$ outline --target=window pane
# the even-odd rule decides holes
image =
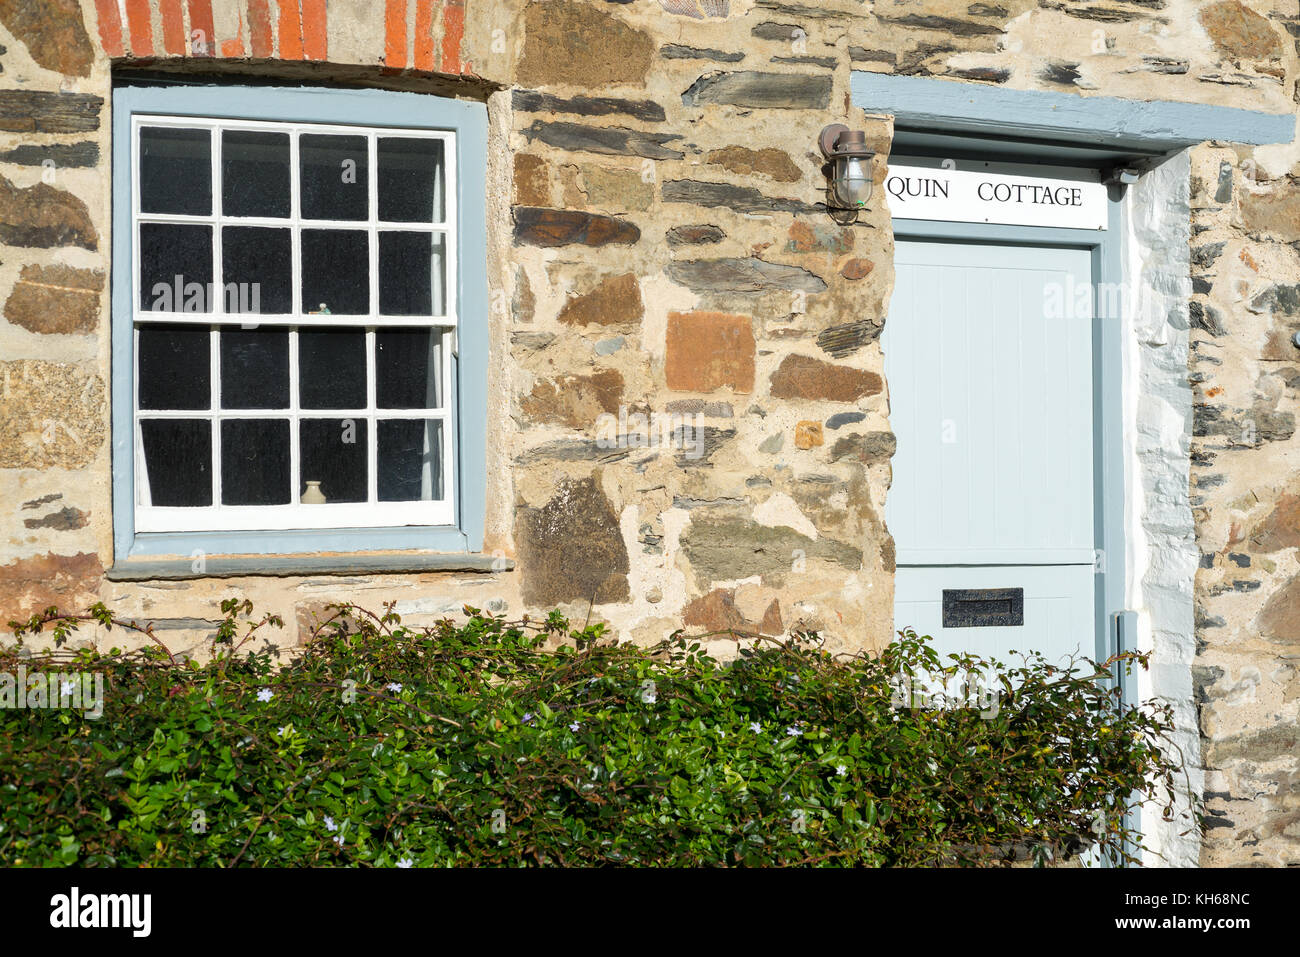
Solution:
[[[301,235],[302,277],[302,308],[304,313],[327,312],[333,314],[360,315],[369,313],[369,279],[368,234],[360,230],[326,230],[304,229]]]
[[[212,211],[211,162],[211,138],[208,130],[159,127],[141,127],[140,132],[140,202],[142,212],[202,215],[210,215]]]
[[[298,333],[299,349],[300,406],[305,409],[357,409],[366,407],[366,363],[364,330],[358,329],[301,328]]]
[[[228,505],[272,505],[287,504],[290,500],[290,429],[288,420],[222,420],[221,425],[221,460],[222,503]]]
[[[368,496],[367,469],[367,420],[359,418],[342,419],[305,419],[300,422],[301,481],[299,494],[305,493],[308,481],[319,482],[321,492],[328,502],[365,502]]]
[[[288,133],[230,130],[222,132],[222,194],[223,214],[227,216],[289,217],[291,213],[290,146]]]
[[[379,287],[380,313],[386,315],[416,315],[425,316],[445,314],[443,286],[445,240],[443,236],[416,232],[380,232],[379,237]]]
[[[145,310],[187,312],[211,312],[210,289],[213,277],[212,227],[203,225],[141,224],[139,228],[140,238],[140,308]]]
[[[381,409],[442,408],[441,362],[444,334],[441,330],[384,328],[376,331],[376,405]]]
[[[379,420],[377,424],[378,454],[378,497],[380,501],[428,501],[443,499],[442,452],[443,428],[440,420]]]
[[[212,502],[211,461],[211,421],[195,419],[156,420],[145,419],[139,423],[144,452],[146,475],[136,478],[148,497],[141,495],[141,501],[155,506],[182,507],[210,506]]]
[[[204,410],[210,408],[210,328],[203,326],[146,323],[138,327],[137,361],[138,377],[137,391],[139,408],[153,410]]]
[[[223,227],[222,232],[222,268],[226,311],[232,313],[265,313],[286,314],[292,311],[292,258],[291,233],[289,229],[246,227]]]
[[[288,408],[289,402],[288,329],[269,327],[250,330],[226,328],[220,332],[221,407],[228,409],[273,409]]]
[[[368,155],[367,140],[365,136],[303,134],[299,140],[301,180],[301,213],[304,218],[339,220],[366,220],[368,216]]]
[[[444,142],[436,139],[380,137],[377,142],[379,219],[394,222],[442,222],[444,215]]]

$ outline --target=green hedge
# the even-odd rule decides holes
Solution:
[[[941,666],[933,650],[909,632],[881,656],[832,657],[812,633],[756,643],[731,664],[718,663],[680,632],[652,650],[611,641],[599,625],[574,630],[557,612],[542,624],[511,623],[467,607],[468,621],[418,629],[348,606],[335,606],[302,655],[280,668],[271,654],[248,652],[281,623],[272,616],[253,622],[249,603],[229,600],[210,663],[178,662],[158,643],[132,654],[61,650],[80,620],[126,627],[100,605],[81,617],[48,613],[12,627],[20,641],[0,654],[0,673],[78,671],[103,673],[105,705],[98,720],[69,709],[0,709],[0,861],[10,865],[163,866],[724,865],[919,865],[1000,862],[1010,847],[1030,848],[1040,862],[1087,839],[1111,854],[1125,854],[1124,807],[1135,793],[1171,804],[1176,771],[1159,750],[1171,727],[1168,711],[1117,710],[1093,666],[1064,673],[1033,657],[1005,671],[996,707],[907,708],[897,689],[899,675],[957,676],[982,663],[968,657]],[[21,641],[51,628],[60,650],[30,655]]]

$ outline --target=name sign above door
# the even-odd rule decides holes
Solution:
[[[892,217],[910,219],[1056,227],[1097,230],[1108,228],[1107,189],[1097,178],[1090,180],[1004,174],[948,168],[930,168],[890,164],[884,184]]]

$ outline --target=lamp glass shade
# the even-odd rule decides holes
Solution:
[[[865,205],[872,193],[871,165],[868,159],[857,157],[837,157],[834,163],[834,191],[836,200],[847,208],[858,208]]]

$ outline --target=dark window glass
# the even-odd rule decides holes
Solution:
[[[251,330],[223,328],[220,334],[221,404],[225,409],[271,409],[288,408],[289,402],[288,329],[268,327]]]
[[[367,420],[359,418],[350,419],[305,419],[300,422],[300,468],[301,480],[300,496],[306,489],[306,483],[310,481],[320,482],[320,490],[329,502],[365,502],[368,496],[367,477]]]
[[[226,226],[222,231],[222,261],[224,304],[228,313],[286,314],[292,312],[292,258],[291,233],[289,229]]]
[[[261,131],[228,130],[222,132],[222,192],[223,214],[227,216],[272,217],[289,217],[291,213],[290,146],[288,133]]]
[[[141,127],[140,132],[140,202],[142,212],[200,215],[210,215],[212,211],[211,159],[211,138],[208,130],[161,127]]]
[[[198,410],[210,408],[210,330],[208,326],[143,323],[138,328],[137,353],[138,385],[138,404],[140,409],[165,410]]]
[[[366,136],[303,134],[299,140],[301,180],[301,214],[304,218],[338,220],[366,220],[368,216],[368,150]]]
[[[227,505],[281,505],[290,502],[290,426],[287,420],[222,420],[221,425],[221,501]]]
[[[441,222],[444,216],[443,192],[444,188],[444,142],[432,139],[379,137],[377,142],[379,219],[387,221],[428,223]]]
[[[147,475],[138,478],[147,484],[152,506],[185,507],[211,506],[212,502],[211,459],[211,423],[206,420],[177,419],[161,420],[144,419],[140,425]]]
[[[365,335],[363,330],[347,328],[342,329],[304,328],[299,329],[299,358],[300,404],[303,409],[358,409],[366,406],[366,372]]]
[[[378,408],[389,409],[420,408],[441,408],[440,358],[437,347],[442,342],[442,331],[428,329],[382,328],[376,331],[376,403]]]
[[[434,420],[378,420],[377,425],[377,462],[378,500],[383,501],[422,501],[443,499],[442,457],[442,422]]]
[[[326,230],[304,229],[301,234],[302,278],[302,308],[304,313],[323,312],[338,315],[355,315],[369,313],[369,279],[368,234],[360,230]]]
[[[380,232],[379,237],[379,312],[385,315],[414,315],[427,316],[433,314],[432,263],[433,247],[431,234],[412,232]]]
[[[139,228],[140,306],[141,310],[188,312],[211,312],[213,269],[212,230],[211,226],[170,224],[141,224]]]

